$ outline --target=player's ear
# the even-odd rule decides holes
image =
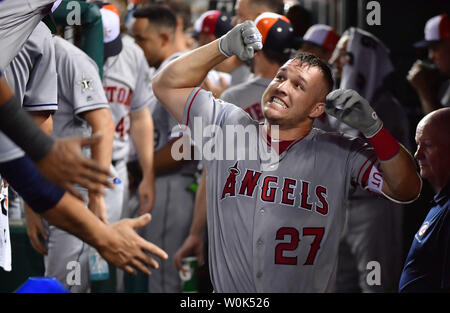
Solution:
[[[161,32],[159,35],[161,40],[162,46],[164,46],[168,44],[171,39],[171,37],[169,33],[165,32]]]
[[[310,118],[316,118],[323,114],[324,110],[325,103],[323,102],[319,102],[315,104],[314,104],[312,109],[309,115]]]

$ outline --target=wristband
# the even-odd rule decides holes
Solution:
[[[380,161],[385,161],[390,159],[395,156],[398,152],[400,148],[398,141],[394,138],[383,125],[378,132],[374,135],[368,139],[375,151],[375,153]]]
[[[23,157],[6,162],[0,163],[0,171],[2,175],[7,181],[33,210],[34,211],[40,214],[54,207],[62,198],[65,192],[64,190],[58,187],[43,177],[38,170],[27,156],[23,156]]]
[[[13,95],[7,102],[0,106],[0,130],[4,132],[14,143],[24,150],[24,151],[34,162],[41,160],[49,151],[53,145],[53,139],[45,134],[27,113],[23,111],[17,98]]]

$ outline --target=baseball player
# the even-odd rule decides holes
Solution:
[[[99,192],[102,184],[110,187],[114,187],[108,180],[108,170],[100,167],[93,161],[87,159],[80,154],[79,150],[82,145],[87,145],[97,140],[88,140],[77,138],[54,141],[43,133],[20,108],[20,103],[12,91],[2,73],[6,66],[10,63],[41,19],[47,14],[58,7],[61,1],[39,0],[27,0],[27,5],[13,0],[2,0],[0,4],[0,41],[2,48],[0,62],[0,132],[0,161],[7,161],[25,155],[13,142],[19,145],[31,158],[35,162],[39,169],[47,178],[78,196],[71,183],[76,183]],[[18,125],[27,125],[27,127],[18,127]],[[4,136],[3,130],[8,137]]]
[[[75,198],[54,185],[41,176],[28,157],[21,157],[23,153],[14,148],[5,136],[0,142],[0,150],[9,152],[1,154],[0,172],[32,208],[51,223],[68,231],[96,247],[102,256],[116,266],[123,268],[128,272],[133,273],[136,267],[145,273],[150,273],[144,264],[158,267],[157,263],[150,257],[145,255],[142,250],[146,250],[163,258],[167,258],[166,254],[160,249],[139,237],[132,228],[141,227],[149,222],[151,216],[147,215],[138,219],[121,221],[111,226],[104,225]],[[68,140],[51,141],[34,123],[29,116],[20,109],[21,102],[15,97],[4,77],[0,72],[1,128],[35,160],[43,173],[48,177],[76,193],[71,185],[72,181],[79,181],[81,185],[86,186],[95,191],[99,191],[100,184],[113,185],[107,179],[108,172],[80,154],[80,147],[98,142],[98,138],[76,138]],[[47,6],[50,2],[38,1],[28,1],[28,7],[21,3],[4,0],[0,4],[1,24],[7,35],[13,37],[17,34],[10,31],[16,28],[29,28],[29,34],[34,29],[29,27],[28,22],[33,21],[34,14],[40,15],[43,4]],[[2,224],[5,225],[5,218],[7,211],[2,209]],[[6,23],[14,19],[18,19],[18,23]],[[8,46],[5,50],[7,55],[12,46]],[[1,39],[2,47],[5,36],[1,35]],[[23,66],[32,66],[26,62]],[[17,127],[21,125],[28,125],[25,127]],[[1,58],[2,62],[7,59]],[[3,16],[5,12],[7,17]]]
[[[301,53],[283,65],[263,95],[262,99],[265,122],[261,127],[242,110],[233,105],[214,98],[211,94],[198,88],[209,70],[227,57],[235,54],[242,60],[253,58],[254,51],[262,48],[261,36],[253,22],[248,21],[238,25],[220,39],[186,54],[175,60],[153,78],[153,92],[175,119],[188,127],[197,144],[203,146],[210,138],[202,134],[204,127],[214,125],[222,130],[222,138],[216,136],[217,146],[225,151],[237,140],[224,130],[227,126],[237,125],[256,129],[257,138],[243,147],[246,157],[205,160],[207,175],[207,206],[210,272],[215,292],[323,292],[333,290],[337,260],[338,245],[345,218],[344,203],[352,182],[399,201],[410,201],[420,194],[421,182],[411,156],[383,127],[382,121],[374,114],[367,101],[352,90],[338,90],[328,94],[334,86],[329,68],[315,56]],[[370,141],[371,145],[339,135],[326,133],[312,128],[312,120],[323,112],[325,106],[328,113],[362,131]],[[250,158],[248,152],[258,150],[255,158]],[[275,125],[279,126],[278,136],[273,130]],[[200,117],[203,126],[198,125]]]
[[[51,131],[51,115],[57,108],[57,90],[54,88],[57,84],[57,76],[55,68],[55,58],[54,47],[48,29],[44,23],[40,22],[33,31],[19,53],[6,68],[4,74],[9,84],[15,91],[15,95],[21,100],[23,109],[29,113],[37,124],[50,136]],[[9,217],[12,218],[13,209],[20,214],[24,210],[21,198],[13,195],[11,187],[9,191],[8,201],[9,213]]]
[[[112,162],[123,185],[124,192],[122,206],[121,218],[127,218],[144,214],[150,211],[154,201],[153,147],[153,120],[149,110],[152,94],[149,88],[151,77],[151,73],[142,49],[136,44],[130,36],[120,36],[120,18],[118,10],[114,5],[106,3],[102,4],[99,3],[104,29],[105,60],[103,70],[104,76],[103,85],[110,108],[115,127],[112,157]],[[143,178],[139,185],[138,190],[140,206],[132,213],[128,205],[128,175],[126,166],[130,148],[130,140],[132,138],[143,174]],[[119,270],[116,276],[118,292],[123,290],[123,273]],[[106,206],[114,205],[108,201],[117,201],[106,198]]]
[[[267,87],[275,76],[280,66],[284,64],[289,58],[291,52],[290,48],[293,38],[292,28],[290,21],[283,16],[272,12],[264,12],[256,18],[255,23],[259,31],[264,34],[263,38],[263,42],[271,43],[264,46],[262,51],[256,52],[252,62],[254,77],[245,82],[231,87],[224,92],[220,97],[224,101],[232,103],[246,111],[251,117],[257,121],[262,121],[264,118],[262,112],[261,101],[261,97]],[[203,251],[201,244],[204,230],[206,226],[206,207],[198,207],[196,204],[190,235],[175,256],[175,263],[177,268],[181,268],[181,264],[182,258],[188,256],[194,252],[200,260],[204,257],[197,252]],[[196,197],[196,201],[199,205],[206,204],[206,191],[203,181],[207,175],[204,170],[201,179]]]
[[[152,211],[152,215],[155,222],[151,227],[144,229],[143,236],[163,247],[171,259],[176,251],[187,236],[192,218],[194,199],[194,193],[189,189],[189,185],[194,182],[194,174],[196,170],[196,162],[179,160],[174,159],[171,152],[176,143],[185,139],[178,133],[171,133],[177,122],[154,96],[150,104],[155,126],[154,157],[155,175],[155,203]],[[149,6],[136,9],[134,13],[135,21],[132,27],[132,32],[136,41],[143,49],[149,65],[156,68],[156,73],[160,71],[166,66],[185,52],[178,50],[178,45],[173,41],[176,28],[176,15],[169,9],[162,6]],[[162,263],[160,269],[154,271],[148,281],[148,291],[153,293],[168,292],[181,292],[181,283],[179,275],[172,261]]]
[[[258,16],[266,12],[271,12],[277,14],[282,14],[284,6],[283,1],[277,0],[261,0],[257,1],[253,0],[238,0],[235,5],[235,16],[233,21],[233,25],[248,20],[254,21]],[[175,261],[177,268],[181,268],[181,259],[192,254],[195,251],[202,251],[201,247],[197,246],[203,236],[201,232],[195,234],[191,233],[183,245],[175,255]],[[230,57],[227,62],[234,63],[236,67],[231,72],[232,78],[231,85],[234,86],[246,82],[253,77],[249,67],[247,65],[236,57]],[[196,206],[194,210],[193,224],[190,229],[202,230],[206,225],[202,225],[202,221],[206,221],[206,207],[200,208]],[[195,202],[200,204],[206,204],[206,199],[199,199]],[[199,192],[203,189],[204,182],[199,183]],[[202,179],[206,178],[205,168],[202,174]],[[251,103],[259,102],[261,98],[256,98],[255,102]],[[244,106],[250,105],[245,101]],[[252,92],[252,101],[255,93]],[[261,89],[261,95],[264,90],[265,89]],[[237,105],[240,105],[235,102],[231,102]],[[200,198],[199,194],[195,197]],[[247,93],[244,98],[247,99]]]
[[[49,135],[51,131],[51,115],[57,108],[57,91],[54,87],[57,83],[57,76],[55,68],[55,59],[54,47],[48,29],[44,23],[40,22],[33,31],[18,54],[4,70],[4,74],[9,84],[13,89],[16,96],[22,103],[23,109],[29,113],[37,124]],[[8,222],[8,214],[10,218],[12,209],[23,210],[20,197],[11,197],[8,195],[7,200],[4,204],[7,211],[6,222]],[[5,236],[9,232],[5,224],[3,226]],[[4,268],[11,271],[11,263]],[[4,255],[10,255],[10,251],[5,250]],[[4,247],[9,246],[9,238],[4,238],[8,241]],[[12,259],[4,256],[3,260]],[[3,190],[11,189],[5,186]]]
[[[105,134],[99,143],[93,146],[91,151],[84,151],[85,155],[94,159],[104,166],[111,163],[114,126],[108,104],[98,72],[97,66],[84,52],[60,37],[54,37],[56,56],[56,67],[58,74],[58,110],[54,116],[53,137],[90,136],[92,132],[101,132]],[[52,225],[46,225],[46,231],[48,239],[48,254],[45,260],[46,270],[46,276],[55,277],[72,292],[87,292],[89,288],[89,269],[88,258],[89,246],[74,236]],[[123,192],[122,185],[118,184],[115,189],[106,190],[105,199],[115,197],[117,201],[109,201],[108,211],[103,196],[90,193],[85,189],[80,187],[79,191],[88,201],[84,204],[104,222],[114,223],[120,219]],[[43,228],[38,217],[27,217],[27,229],[33,245],[38,248],[38,252],[47,254],[47,249],[41,245],[37,237],[36,231]],[[80,285],[68,286],[66,278],[69,272],[65,266],[71,261],[79,261],[81,272]],[[27,210],[27,215],[34,214],[31,210]],[[115,169],[111,167],[111,172],[116,173]],[[33,220],[35,225],[31,225]]]

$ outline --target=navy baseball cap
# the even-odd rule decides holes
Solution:
[[[448,14],[441,14],[436,16],[435,16],[428,20],[425,27],[424,31],[425,35],[425,39],[414,44],[414,48],[427,48],[432,44],[441,41],[450,39],[450,20]]]
[[[255,23],[262,36],[263,50],[276,52],[284,54],[290,53],[291,48],[294,48],[294,44],[298,41],[294,34],[292,25],[287,17],[274,13],[269,12],[265,12],[260,15],[255,19]]]
[[[210,34],[214,35],[217,38],[219,38],[228,32],[233,27],[231,23],[232,19],[231,15],[225,12],[217,10],[211,10],[205,12],[195,21],[194,25],[193,36],[197,36],[201,33]]]
[[[102,3],[97,1],[96,3],[99,7],[102,18],[104,38],[104,58],[114,56],[120,53],[122,49],[122,42],[120,34],[120,15],[118,9],[113,4],[107,3]]]

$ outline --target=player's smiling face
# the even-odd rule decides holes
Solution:
[[[279,125],[281,129],[286,129],[295,128],[306,121],[311,122],[313,118],[320,116],[323,112],[323,101],[326,94],[326,88],[324,78],[319,68],[305,64],[301,64],[296,60],[288,60],[279,70],[276,76],[269,85],[262,97],[262,105],[263,113],[268,122],[273,125]]]

